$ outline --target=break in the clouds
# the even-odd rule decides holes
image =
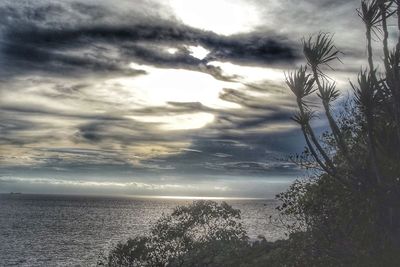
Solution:
[[[0,160],[1,164],[0,191],[103,193],[116,193],[160,195],[268,196],[282,189],[302,172],[297,167],[284,160],[289,154],[301,151],[304,145],[298,128],[290,119],[294,109],[293,99],[284,85],[284,71],[296,67],[301,61],[300,38],[319,31],[337,32],[335,38],[345,53],[344,62],[348,58],[358,63],[364,52],[364,48],[354,49],[362,37],[362,26],[354,17],[357,1],[256,1],[186,1],[73,1],[5,1],[0,2],[0,105],[1,113]],[[339,79],[339,86],[346,90],[347,79],[357,70],[355,65],[338,65],[334,77]]]

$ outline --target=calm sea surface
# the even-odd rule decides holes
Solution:
[[[154,222],[164,213],[168,213],[176,206],[191,203],[191,200],[162,199],[119,197],[111,197],[50,195],[0,194],[0,266],[95,266],[99,253],[106,252],[113,245],[130,237],[146,233]],[[277,203],[272,200],[227,200],[229,204],[242,211],[242,218],[250,237],[254,238],[261,234],[269,240],[275,240],[283,237],[282,232],[278,229],[269,224],[268,215],[276,214],[275,207]]]

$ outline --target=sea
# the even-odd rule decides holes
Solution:
[[[93,196],[59,195],[17,194],[0,194],[0,266],[95,266],[100,255],[106,255],[109,250],[119,242],[123,242],[132,237],[145,234],[161,215],[170,213],[176,206],[189,204],[195,200],[187,199],[134,197],[128,196]],[[260,234],[271,242],[285,237],[281,228],[272,224],[269,218],[276,215],[277,201],[264,199],[228,199],[224,201],[241,211],[242,221],[250,238],[254,241]]]

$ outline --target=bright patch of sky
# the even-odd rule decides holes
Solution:
[[[260,26],[261,22],[259,18],[259,14],[256,7],[251,5],[247,1],[233,0],[203,0],[199,1],[177,0],[170,0],[170,4],[178,19],[179,19],[185,24],[190,26],[224,35],[228,35],[252,31],[258,26]]]
[[[178,49],[176,48],[166,48],[166,51],[170,54],[174,54],[178,52]]]
[[[130,66],[134,69],[141,69],[146,71],[147,75],[136,77],[126,77],[109,80],[108,83],[117,84],[123,88],[130,92],[132,99],[142,105],[151,106],[156,106],[165,105],[169,102],[198,102],[208,107],[215,108],[239,108],[240,106],[234,103],[221,100],[219,97],[224,88],[230,88],[237,89],[241,87],[239,83],[228,82],[217,80],[211,75],[195,71],[180,69],[163,69],[145,65],[139,65],[131,62]]]
[[[216,66],[222,69],[224,74],[228,76],[238,75],[243,80],[254,82],[258,82],[266,80],[276,82],[284,82],[284,70],[277,68],[258,67],[248,66],[239,65],[228,62],[223,62],[213,61],[208,63],[208,65]]]
[[[190,56],[191,55],[196,58],[201,60],[205,58],[205,57],[211,52],[201,46],[189,46],[188,48],[190,52]]]
[[[201,128],[214,121],[214,116],[215,115],[203,112],[197,112],[199,113],[177,115],[155,116],[126,116],[137,121],[152,123],[156,123],[160,124],[159,129],[168,131],[173,130],[186,130],[197,129]]]

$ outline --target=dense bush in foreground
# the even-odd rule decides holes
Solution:
[[[159,219],[151,229],[150,234],[145,236],[140,236],[129,240],[125,243],[120,243],[111,251],[106,259],[101,260],[99,265],[114,266],[232,266],[233,262],[230,259],[234,260],[238,258],[241,250],[247,246],[248,237],[240,221],[240,211],[233,208],[224,202],[220,204],[210,201],[196,201],[192,204],[187,206],[180,206],[174,209],[170,215],[165,215]]]
[[[124,243],[120,243],[109,252],[108,256],[103,257],[98,261],[98,266],[107,266],[111,267],[124,266],[130,267],[139,266],[198,266],[221,267],[240,266],[244,267],[257,266],[296,266],[295,264],[302,255],[298,244],[299,240],[303,240],[303,233],[293,234],[290,240],[282,240],[271,243],[261,237],[258,241],[250,242],[240,221],[240,211],[233,208],[224,202],[218,203],[211,201],[195,201],[191,205],[178,207],[170,214],[159,219],[151,229],[150,234],[133,238]]]

